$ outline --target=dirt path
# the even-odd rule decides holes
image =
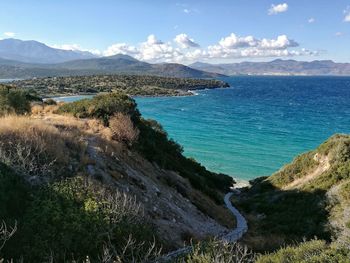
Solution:
[[[225,195],[224,200],[226,206],[236,219],[237,223],[235,228],[225,235],[217,238],[220,239],[218,240],[225,241],[231,243],[238,241],[248,230],[248,226],[246,220],[242,215],[232,204],[230,200],[234,192],[230,192]],[[154,262],[165,262],[170,261],[180,256],[185,254],[190,253],[193,247],[191,246],[186,246],[188,247],[181,248],[172,252],[168,253],[167,255],[162,257],[156,261]]]
[[[302,177],[295,180],[283,188],[285,190],[296,188],[297,188],[300,186],[304,185],[322,174],[330,168],[330,165],[328,156],[322,156],[318,157],[316,156],[313,158],[318,158],[318,161],[319,163],[315,169],[305,176]]]

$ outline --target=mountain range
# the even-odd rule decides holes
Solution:
[[[336,63],[330,60],[317,60],[309,62],[304,61],[288,60],[277,59],[269,62],[247,62],[224,64],[213,64],[197,62],[190,65],[193,68],[210,72],[227,75],[333,75],[346,76],[350,75],[350,63]]]
[[[14,39],[0,40],[0,78],[26,78],[56,76],[86,75],[105,74],[137,74],[191,78],[213,78],[223,76],[220,74],[206,72],[188,67],[182,64],[170,63],[153,64],[140,61],[130,56],[119,54],[114,56],[104,57],[98,57],[88,52],[75,51],[52,48],[46,45],[36,41],[25,41]]]
[[[175,63],[163,63],[153,64],[141,61],[127,55],[118,54],[114,56],[104,57],[98,57],[89,52],[83,51],[64,50],[50,47],[42,43],[35,41],[24,41],[16,39],[5,39],[0,41],[0,78],[19,78],[23,79],[37,77],[65,76],[107,74],[126,74],[149,75],[172,77],[195,78],[213,78],[236,75],[327,75],[350,76],[350,63],[336,63],[330,60],[317,60],[309,62],[302,61],[277,59],[269,62],[246,62],[223,64],[213,64],[197,62],[187,66]]]

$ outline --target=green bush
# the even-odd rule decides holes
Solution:
[[[347,182],[341,186],[340,193],[341,197],[347,202],[350,202],[350,181]]]
[[[71,114],[76,117],[83,118],[94,118],[101,119],[107,126],[110,117],[117,113],[122,113],[130,116],[133,120],[137,120],[140,115],[136,107],[136,102],[131,98],[125,94],[120,92],[115,92],[107,94],[98,95],[91,99],[86,99],[70,103],[66,103],[59,107],[58,112],[59,114],[66,113]]]
[[[74,259],[80,262],[87,256],[95,262],[103,252],[104,248],[109,248],[113,257],[123,255],[123,262],[130,262],[134,258],[141,258],[145,256],[156,238],[152,227],[143,216],[142,209],[135,199],[125,194],[107,189],[95,181],[89,180],[79,177],[66,180],[41,187],[37,189],[29,189],[24,182],[20,181],[19,177],[4,168],[1,173],[0,181],[5,184],[3,191],[10,196],[1,195],[1,217],[18,221],[18,229],[14,237],[8,241],[3,251],[4,258],[17,260],[22,256],[26,262],[46,262],[51,256],[55,263]],[[133,244],[127,247],[128,238],[132,236]],[[25,202],[21,203],[24,194],[29,191],[30,195],[25,196]],[[18,208],[9,206],[18,204]]]
[[[269,254],[260,256],[255,263],[336,263],[350,263],[350,249],[332,247],[327,245],[325,241],[317,240],[312,240],[314,241],[304,242],[297,246],[290,246],[281,249],[276,252]]]
[[[22,216],[26,208],[29,197],[29,189],[24,180],[20,177],[12,170],[0,162],[0,220],[5,220],[9,225],[13,225],[11,222]]]
[[[48,98],[50,99],[46,99],[44,102],[44,105],[57,105],[57,103],[54,99]]]
[[[21,90],[12,88],[13,87],[8,86],[0,85],[0,117],[1,115],[12,114],[24,114],[30,111],[30,106],[31,96],[27,93]]]

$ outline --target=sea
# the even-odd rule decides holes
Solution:
[[[247,181],[257,177],[270,175],[291,161],[298,155],[313,149],[336,133],[350,133],[350,77],[300,77],[282,76],[274,77],[240,76],[222,79],[230,84],[231,88],[197,91],[198,96],[182,97],[136,98],[140,111],[144,117],[154,119],[161,123],[170,136],[184,147],[185,156],[193,157],[209,169],[213,171],[227,174],[237,179]]]
[[[350,133],[350,77],[268,76],[236,76],[222,79],[230,84],[230,88],[203,90],[196,91],[196,96],[178,97],[143,97],[135,98],[139,109],[144,117],[157,120],[164,128],[170,137],[183,146],[185,155],[194,158],[210,170],[215,172],[227,174],[238,180],[247,181],[262,176],[269,176],[291,161],[298,155],[313,149],[335,133]],[[81,97],[68,98],[68,101],[76,100]]]

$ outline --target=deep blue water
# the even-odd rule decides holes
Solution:
[[[247,180],[258,176],[269,175],[291,160],[297,155],[316,147],[334,133],[350,133],[350,78],[340,77],[232,77],[224,80],[230,83],[231,88],[227,89],[206,90],[200,91],[198,96],[161,98],[136,98],[141,113],[146,117],[155,119],[160,122],[172,138],[185,147],[185,155],[193,157],[211,170],[228,174],[236,178]]]

